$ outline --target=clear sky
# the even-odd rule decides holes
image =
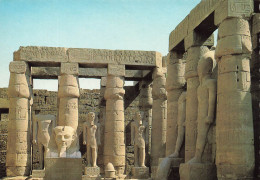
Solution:
[[[1,74],[0,83],[0,87],[7,87],[9,79],[9,64],[12,60],[13,52],[19,49],[19,46],[39,46],[62,47],[69,47],[111,49],[142,50],[149,50],[161,52],[165,56],[168,51],[168,40],[169,34],[181,20],[185,18],[193,7],[201,1],[199,0],[0,0],[0,68]],[[34,82],[34,88],[46,89],[53,90],[57,90],[57,80],[38,80]],[[80,82],[80,87],[91,89],[100,87],[99,81],[82,79]]]

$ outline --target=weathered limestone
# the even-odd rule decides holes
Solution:
[[[95,117],[95,113],[91,112],[90,112],[87,117],[86,121],[83,125],[83,144],[86,145],[87,149],[87,159],[88,167],[97,167],[97,159],[98,145],[100,145],[100,136],[99,125],[95,125],[95,121],[94,123]]]
[[[166,118],[167,109],[166,111],[167,105],[167,100],[165,86],[166,83],[165,72],[162,68],[157,67],[154,71],[153,76],[153,85],[152,94],[153,98],[152,113],[152,140],[151,159],[152,173],[152,177],[154,176],[155,177],[158,164],[159,158],[165,157],[166,145],[166,125],[167,121]]]
[[[10,104],[9,109],[8,135],[7,145],[6,168],[6,173],[8,177],[13,176],[28,176],[30,172],[31,166],[31,153],[30,130],[30,103],[29,101],[31,97],[30,82],[30,72],[28,64],[22,61],[18,62],[11,62],[9,67],[10,73],[10,77],[8,91],[8,95]]]
[[[182,60],[182,55],[177,52],[169,52],[168,56],[167,57],[167,76],[166,80],[167,100],[167,122],[166,143],[166,156],[168,156],[174,152],[176,142],[177,138],[177,127],[178,107],[178,100],[183,90],[184,89],[182,89],[185,84],[185,80],[184,76],[185,70],[185,60]]]
[[[115,169],[112,163],[108,163],[105,167],[105,178],[108,179],[115,179],[116,175],[115,177]]]
[[[131,173],[132,171],[132,178],[135,179],[145,179],[149,178],[149,167],[133,167]]]
[[[121,65],[109,64],[108,67],[108,72],[106,88],[105,94],[104,96],[106,100],[106,114],[104,142],[104,164],[112,163],[116,170],[116,172],[119,176],[123,174],[125,169],[125,152],[124,129],[124,101],[123,97],[125,93],[124,86],[125,66]]]
[[[216,162],[218,179],[224,180],[225,179],[246,179],[253,178],[254,162],[254,145],[252,111],[252,103],[250,89],[251,82],[250,79],[250,70],[249,65],[251,49],[251,45],[248,22],[238,17],[242,16],[248,17],[248,13],[249,3],[247,7],[240,12],[237,18],[224,19],[220,25],[219,30],[222,34],[218,42],[224,42],[227,38],[233,40],[225,45],[218,43],[216,50],[216,56],[219,60],[218,65],[218,88],[217,92],[218,96],[217,105],[216,140],[217,147],[216,148]],[[237,29],[233,29],[233,33],[229,34],[229,24],[234,24]],[[249,1],[243,1],[246,5]],[[230,49],[230,51],[226,51],[225,48]],[[230,3],[227,8],[231,8]]]
[[[142,116],[141,113],[136,113],[136,116],[134,122],[131,123],[131,144],[134,145],[134,166],[137,167],[145,167],[145,147],[147,143],[148,140],[146,136],[146,128],[143,124],[142,120]]]
[[[50,137],[53,129],[55,128],[56,124],[56,117],[53,115],[36,115],[32,117],[33,123],[33,143],[37,145],[38,145],[39,154],[40,156],[39,160],[40,165],[40,169],[44,169],[44,159],[46,158],[46,154],[49,150],[48,146],[49,146]]]
[[[197,67],[199,59],[206,53],[209,51],[208,47],[204,46],[193,46],[195,47],[190,47],[187,52],[188,52],[186,63],[185,74],[185,79],[187,80],[187,84],[186,105],[186,117],[185,128],[186,126],[185,133],[185,162],[189,161],[190,159],[194,157],[195,153],[196,142],[197,134],[197,120],[198,106],[197,93],[197,89],[199,85],[199,80],[197,72]]]

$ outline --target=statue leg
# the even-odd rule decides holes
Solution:
[[[40,169],[44,169],[44,163],[43,165],[44,161],[43,163],[44,159],[44,153],[43,148],[44,148],[42,144],[40,142],[38,146],[39,154],[39,161]]]
[[[140,165],[141,167],[145,167],[145,148],[139,148],[139,159]]]
[[[174,153],[169,156],[175,158],[179,157],[180,149],[181,151],[181,146],[182,146],[185,133],[185,129],[184,126],[178,126],[178,134],[176,144]]]
[[[90,167],[91,167],[91,149],[89,145],[87,145],[87,166]]]
[[[97,157],[97,149],[96,148],[92,148],[92,159],[93,167],[94,167],[98,166],[96,165]]]
[[[138,167],[138,146],[136,145],[134,145],[134,166],[137,167]]]

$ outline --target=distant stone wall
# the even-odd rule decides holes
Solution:
[[[80,92],[79,107],[79,128],[78,130],[79,134],[80,146],[80,150],[82,153],[83,158],[83,162],[86,163],[86,147],[82,143],[82,123],[85,121],[84,116],[89,112],[94,112],[98,113],[99,111],[100,94],[100,90],[82,90],[82,88]],[[37,114],[49,114],[56,115],[57,111],[57,92],[50,91],[44,90],[33,90],[34,97],[33,110]],[[126,134],[125,132],[126,140],[126,173],[129,173],[133,164],[134,159],[133,152],[133,148],[130,144],[130,123],[133,119],[134,115],[138,110],[139,99],[138,95],[134,100],[126,98],[125,103],[128,106],[125,110],[125,128]],[[0,107],[1,118],[0,123],[0,178],[6,176],[5,171],[6,149],[7,135],[8,129],[7,131],[8,115],[8,107],[4,108]],[[39,168],[39,163],[38,148],[36,145],[33,145],[33,169]],[[0,101],[8,99],[7,94],[7,88],[0,88]]]

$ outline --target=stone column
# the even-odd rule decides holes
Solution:
[[[78,64],[76,63],[61,63],[61,68],[59,87],[58,93],[59,103],[59,117],[57,122],[57,126],[70,126],[77,130],[78,124],[78,104],[79,92],[78,71]]]
[[[100,132],[100,140],[101,144],[98,149],[98,156],[97,163],[100,168],[100,171],[103,175],[104,171],[104,166],[105,168],[103,153],[104,155],[104,135],[105,137],[104,131],[105,127],[106,113],[106,101],[104,97],[105,92],[106,88],[106,77],[102,77],[101,79],[100,90],[100,102],[99,106],[100,110],[99,114]]]
[[[153,99],[152,112],[152,141],[151,156],[152,176],[156,175],[157,167],[159,162],[159,158],[161,158],[165,157],[166,145],[166,124],[167,102],[165,86],[166,82],[165,72],[163,72],[163,69],[158,67],[154,70],[153,77],[153,84],[152,95]]]
[[[236,18],[233,13],[228,17],[220,16],[223,14],[223,7],[221,6],[215,11],[215,21],[216,25],[220,24],[218,34],[218,42],[215,55],[218,60],[218,70],[217,109],[216,132],[216,162],[218,179],[248,179],[253,178],[253,173],[255,164],[254,153],[253,121],[252,116],[252,102],[250,90],[251,83],[250,76],[250,63],[252,47],[249,24],[247,20],[240,18],[240,14],[241,12],[243,17],[250,16],[250,12],[247,14],[250,9],[251,4],[247,1],[243,5],[248,8],[244,15],[240,10],[238,14],[235,14]],[[229,10],[231,4],[223,4],[227,6]],[[221,17],[224,19],[218,19]]]
[[[254,131],[255,151],[255,175],[260,178],[260,118],[259,120],[260,114],[260,81],[259,83],[260,75],[260,52],[259,54],[260,46],[260,41],[259,43],[260,35],[260,13],[256,13],[253,18],[252,27],[252,38],[253,50],[252,59],[250,64],[251,78],[252,84],[251,82],[252,103],[253,111]]]
[[[123,97],[125,93],[124,87],[125,65],[108,64],[107,82],[106,87],[105,96],[106,102],[106,119],[105,124],[104,147],[104,162],[106,166],[109,162],[113,164],[117,172],[116,172],[119,176],[123,174],[125,169],[125,142],[124,135],[125,137],[124,116],[124,99]]]
[[[13,176],[29,176],[31,168],[31,153],[30,130],[30,99],[32,95],[30,88],[30,71],[27,63],[23,61],[15,61],[10,63],[9,69],[10,71],[10,77],[8,91],[9,100],[10,104],[9,111],[8,134],[7,146],[6,167],[6,172],[8,177]]]
[[[178,109],[178,100],[180,96],[183,91],[183,89],[182,89],[185,84],[185,80],[184,76],[185,70],[185,60],[181,59],[183,54],[176,52],[169,52],[168,56],[167,57],[167,76],[166,80],[167,100],[167,122],[166,143],[166,156],[168,156],[174,152],[177,138],[178,129],[177,125]]]
[[[148,140],[148,147],[146,147],[146,152],[148,156],[146,156],[146,162],[150,161],[149,160],[151,149],[151,134],[152,116],[152,105],[153,101],[152,96],[152,82],[143,80],[143,81],[140,82],[140,91],[139,108],[142,113],[143,111],[143,123],[146,127],[146,136],[148,136],[146,140]]]
[[[196,147],[197,131],[197,118],[198,106],[197,93],[197,89],[199,85],[199,80],[197,72],[197,68],[198,62],[202,55],[209,51],[208,47],[206,46],[202,46],[194,45],[187,48],[187,56],[185,72],[185,78],[187,82],[186,108],[185,135],[185,162],[189,161],[189,160],[195,156]]]

